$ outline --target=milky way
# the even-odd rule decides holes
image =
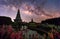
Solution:
[[[20,12],[21,16],[21,17],[23,21],[27,21],[28,22],[33,18],[35,22],[41,22],[43,20],[51,18],[60,17],[60,0],[0,0],[0,16],[8,16],[12,18],[13,19],[15,19],[17,12],[18,9],[20,9],[21,14]]]

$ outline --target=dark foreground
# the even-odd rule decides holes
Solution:
[[[54,28],[50,30],[51,31],[46,33],[48,34],[44,33],[41,35],[40,33],[39,35],[40,31],[39,33],[37,32],[26,28],[24,29],[22,28],[19,30],[18,31],[14,30],[14,27],[13,29],[11,25],[8,25],[8,27],[5,27],[3,24],[1,28],[0,26],[0,39],[60,39],[60,33]],[[42,33],[42,32],[41,31],[41,33]]]

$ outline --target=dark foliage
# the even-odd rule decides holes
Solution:
[[[7,24],[8,25],[12,23],[12,22],[10,17],[0,16],[0,25]]]
[[[43,23],[45,24],[45,23],[57,25],[60,25],[60,16],[59,18],[56,18],[48,19],[47,20],[40,22]]]

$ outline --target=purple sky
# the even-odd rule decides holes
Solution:
[[[51,18],[60,17],[60,0],[0,0],[0,16],[7,16],[12,18],[12,20],[15,19],[17,12],[18,9],[20,9],[21,14],[20,12],[22,20],[25,21],[29,22],[32,18],[33,18],[35,22],[41,22],[43,20]]]

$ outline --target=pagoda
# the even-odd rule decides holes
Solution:
[[[16,27],[17,28],[21,28],[22,26],[22,21],[20,13],[20,12],[19,8],[15,19],[14,20],[14,24]]]
[[[14,22],[20,22],[21,24],[22,20],[20,15],[20,11],[19,8],[15,19],[14,18]]]

